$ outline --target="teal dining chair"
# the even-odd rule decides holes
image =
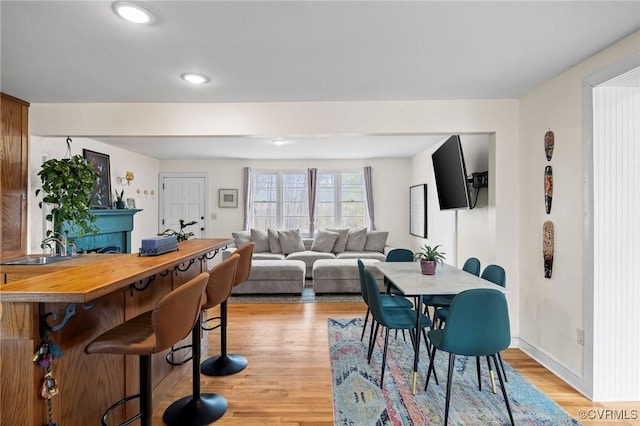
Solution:
[[[426,344],[427,340],[427,335],[424,328],[431,328],[431,322],[429,318],[423,315],[421,319],[421,326],[422,330],[417,330],[417,317],[418,313],[414,309],[404,308],[390,308],[383,306],[383,299],[384,295],[380,294],[378,285],[376,280],[372,273],[368,270],[364,269],[363,273],[365,277],[366,291],[368,295],[368,305],[376,323],[373,335],[377,336],[378,328],[381,324],[385,329],[382,363],[382,370],[380,380],[380,389],[383,385],[389,336],[389,330],[409,330],[415,348],[416,333],[422,331]],[[369,362],[375,344],[375,340],[371,340],[369,347]],[[437,383],[437,377],[435,379]]]
[[[508,310],[505,294],[500,291],[492,289],[474,289],[464,291],[455,296],[449,308],[448,320],[445,328],[427,332],[432,348],[425,386],[426,391],[432,371],[436,374],[433,363],[437,349],[449,353],[446,393],[444,425],[448,425],[448,418],[452,381],[456,355],[493,358],[493,362],[497,365],[496,355],[509,346],[511,338]],[[497,371],[503,396],[511,423],[515,424],[513,418],[501,371],[498,367]]]
[[[388,262],[414,262],[414,254],[411,250],[404,248],[397,248],[391,250],[387,253],[385,261]],[[384,277],[384,282],[385,286],[388,290],[388,293],[393,294],[401,295],[402,293],[394,287],[391,284],[388,278]]]
[[[361,340],[362,342],[367,325],[369,316],[371,312],[369,308],[368,295],[364,272],[366,269],[363,262],[359,259],[357,260],[360,282],[361,294],[365,303],[367,306],[367,310],[365,315],[365,319],[361,336]],[[413,307],[413,304],[409,300],[402,296],[398,295],[397,296],[391,295],[380,295],[384,307],[389,308],[400,308],[409,309]],[[374,327],[374,320],[372,316],[370,339],[369,340],[369,346],[372,339]],[[378,288],[377,293],[380,293]]]
[[[502,287],[506,287],[506,272],[501,266],[493,264],[487,266],[483,271],[480,277],[489,281]],[[447,320],[449,314],[449,310],[446,306],[437,310],[433,320],[438,326],[438,328],[442,328],[442,326]],[[504,377],[504,380],[508,382],[502,359],[499,352],[497,356],[499,363],[496,367],[501,369]],[[492,369],[489,360],[487,360],[493,392],[496,393],[495,380],[492,373]],[[478,379],[478,387],[481,391],[480,368],[480,363],[479,358],[476,359]]]
[[[404,248],[397,248],[389,251],[386,256],[386,262],[412,262],[414,259],[414,254],[411,250]]]
[[[441,308],[447,308],[453,299],[454,295],[434,295],[425,297],[423,302],[425,306],[425,311],[427,315],[429,315],[428,308],[433,307],[434,314],[433,319],[434,325],[440,324],[440,322],[436,321],[437,317],[437,311]],[[463,265],[462,270],[476,276],[480,275],[481,264],[479,259],[470,256]]]

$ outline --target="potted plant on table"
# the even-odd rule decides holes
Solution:
[[[439,263],[443,263],[445,253],[438,251],[438,249],[442,245],[437,245],[433,247],[425,244],[419,252],[415,253],[414,260],[420,260],[422,273],[426,275],[435,275],[436,265]]]

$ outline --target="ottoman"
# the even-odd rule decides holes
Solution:
[[[253,260],[250,274],[245,282],[233,288],[232,294],[264,294],[291,293],[302,294],[302,290],[304,285],[306,268],[304,262],[299,260]]]
[[[361,290],[357,259],[321,259],[314,262],[312,271],[313,287],[316,294],[321,293],[361,293]],[[371,271],[376,278],[381,291],[385,290],[383,282],[383,274],[374,266],[380,261],[375,259],[361,259],[367,269]]]

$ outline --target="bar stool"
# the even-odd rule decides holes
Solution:
[[[137,355],[140,361],[139,372],[139,394],[123,398],[108,408],[102,416],[102,425],[106,426],[107,417],[113,409],[133,399],[140,398],[140,412],[120,425],[127,425],[140,418],[141,426],[151,426],[153,410],[152,405],[152,384],[151,379],[152,355],[168,348],[187,336],[196,323],[204,298],[204,293],[209,274],[203,273],[168,294],[158,301],[154,309],[131,319],[109,330],[96,338],[85,347],[85,353],[94,354]]]
[[[233,374],[243,370],[248,364],[247,359],[239,354],[227,354],[227,344],[226,340],[227,332],[227,319],[228,315],[227,304],[226,298],[220,305],[220,324],[214,328],[221,327],[221,354],[209,358],[201,363],[201,373],[210,376],[224,376]],[[234,253],[237,253],[240,257],[237,268],[233,286],[234,287],[246,281],[250,273],[253,251],[256,243],[250,242],[237,249]]]
[[[241,257],[237,254],[233,253],[230,257],[218,264],[209,271],[209,278],[206,287],[206,300],[200,312],[200,319],[194,326],[192,332],[192,395],[184,397],[172,403],[165,411],[163,415],[163,420],[166,424],[183,426],[190,425],[203,425],[211,423],[223,416],[227,408],[227,402],[222,396],[212,393],[200,394],[200,383],[201,335],[202,311],[216,306],[227,299],[232,289],[238,263]]]

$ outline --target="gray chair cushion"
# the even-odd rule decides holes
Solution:
[[[381,261],[385,261],[387,256],[383,253],[377,252],[351,252],[347,251],[347,252],[340,253],[336,255],[336,259],[373,259]]]
[[[236,248],[239,248],[248,243],[251,242],[251,233],[249,230],[245,230],[247,231],[233,232],[232,235]]]
[[[363,227],[363,229],[355,231],[349,231],[347,241],[346,247],[346,251],[360,251],[358,252],[364,251],[367,235],[367,229]]]
[[[311,247],[311,251],[324,252],[332,252],[335,243],[338,238],[339,234],[335,232],[323,231],[319,231],[315,238]]]
[[[340,253],[345,251],[346,247],[349,229],[326,229],[326,231],[332,232],[336,232],[339,234],[337,239],[334,245],[333,252],[336,253]]]
[[[270,252],[270,248],[268,236],[267,232],[262,230],[251,228],[250,233],[251,231],[251,241],[255,243],[254,252],[259,253],[266,252]]]
[[[269,227],[267,231],[268,235],[270,250],[270,252],[275,254],[278,253],[282,253],[282,248],[279,239],[277,231],[270,228]]]
[[[299,229],[295,229],[297,230],[278,231],[278,236],[282,250],[285,255],[296,252],[301,252],[305,250],[305,249],[300,233]]]
[[[365,246],[363,251],[368,251],[383,252],[385,247],[389,232],[377,231],[369,231],[367,234]]]
[[[283,260],[285,259],[285,255],[281,253],[280,253],[261,252],[263,253],[254,253],[252,257],[253,260]]]
[[[310,273],[312,268],[315,261],[319,259],[335,259],[335,254],[331,253],[311,251],[303,251],[299,252],[295,252],[287,255],[286,260],[301,260],[306,264],[307,268],[307,272]]]
[[[306,268],[303,262],[297,261],[284,260],[281,262],[270,262],[262,260],[257,260],[252,263],[252,268],[248,280],[298,280],[303,283],[305,276]]]
[[[232,294],[267,294],[290,293],[301,294],[305,283],[306,268],[304,262],[283,260],[279,261],[260,260],[256,260],[254,255],[251,272],[247,280],[241,285],[233,287]],[[283,256],[282,254],[268,253],[272,256]]]

